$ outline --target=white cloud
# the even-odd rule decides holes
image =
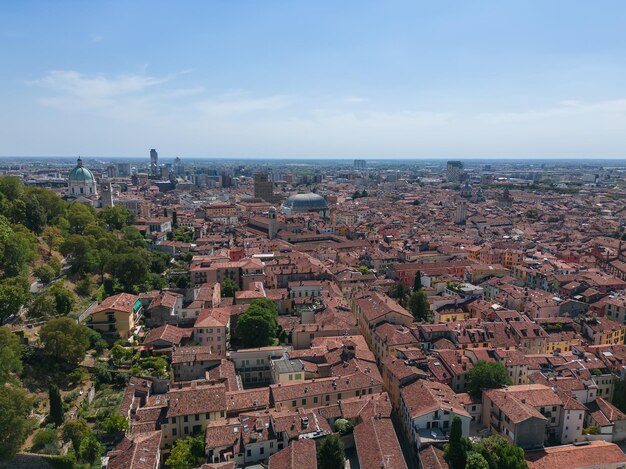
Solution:
[[[347,96],[342,99],[343,103],[352,104],[359,104],[367,102],[367,99],[363,97],[357,96]]]
[[[46,96],[39,102],[63,118],[39,124],[35,129],[41,137],[43,148],[23,149],[23,154],[77,153],[76,149],[93,154],[135,154],[147,147],[158,147],[166,154],[209,156],[268,156],[351,157],[358,156],[385,157],[461,157],[465,156],[504,157],[626,156],[623,130],[626,126],[626,98],[592,102],[577,99],[568,99],[532,109],[502,112],[496,109],[470,111],[461,109],[444,112],[433,110],[381,108],[358,96],[299,96],[276,93],[260,95],[243,90],[231,90],[211,97],[202,86],[175,87],[179,74],[159,78],[144,74],[112,76],[101,75],[89,76],[76,71],[53,71],[33,83],[46,91]],[[0,149],[0,154],[10,154],[12,149]],[[59,148],[50,148],[50,140]]]

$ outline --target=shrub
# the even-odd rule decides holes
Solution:
[[[34,435],[33,440],[33,444],[30,450],[35,453],[54,454],[58,454],[57,437],[57,431],[54,429],[44,429],[39,431]]]

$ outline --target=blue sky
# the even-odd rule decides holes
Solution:
[[[162,155],[250,157],[626,157],[626,1],[528,1],[278,1],[24,1],[0,0],[0,155],[40,155],[139,156],[156,147]]]

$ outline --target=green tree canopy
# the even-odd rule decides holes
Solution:
[[[467,457],[467,462],[464,469],[490,469],[489,464],[485,458],[479,453],[474,452],[470,452]]]
[[[125,431],[128,427],[128,420],[120,414],[113,414],[103,420],[100,426],[102,430],[108,433],[116,433]]]
[[[495,435],[482,439],[473,445],[468,456],[468,460],[472,453],[478,453],[486,460],[490,469],[527,469],[527,465],[524,459],[524,451],[520,448],[512,444],[506,439],[500,435]]]
[[[8,461],[15,455],[25,441],[30,428],[30,423],[28,419],[31,411],[32,404],[23,390],[8,385],[0,386],[0,415],[0,444],[0,461]]]
[[[64,419],[63,406],[59,389],[54,383],[49,386],[49,393],[50,415],[50,421],[57,427],[61,425]]]
[[[445,448],[444,454],[446,459],[450,465],[451,469],[464,469],[466,462],[466,450],[463,445],[462,440],[462,420],[457,416],[455,416],[452,421],[449,437],[449,441]]]
[[[12,315],[17,314],[22,306],[27,303],[30,298],[30,286],[27,279],[24,277],[11,277],[0,281],[0,320],[3,320]]]
[[[340,418],[335,421],[334,427],[335,425],[335,430],[338,431],[343,435],[351,433],[353,430],[353,424],[348,420],[341,418]]]
[[[115,279],[120,283],[125,292],[134,292],[147,280],[149,271],[148,266],[148,262],[145,256],[138,252],[129,252],[131,253],[114,254],[107,263],[106,271]]]
[[[100,456],[103,454],[105,448],[103,446],[95,437],[93,434],[83,439],[80,445],[79,452],[79,456],[82,461],[91,464]]]
[[[409,299],[408,304],[408,308],[411,313],[416,321],[431,321],[431,314],[430,305],[426,293],[422,290],[420,290],[412,293]]]
[[[128,225],[133,223],[134,217],[132,213],[125,207],[121,206],[104,207],[98,214],[98,218],[108,227],[111,229],[121,230]]]
[[[221,285],[221,297],[234,297],[236,292],[239,291],[239,287],[233,280],[229,278],[225,278]]]
[[[33,272],[35,276],[41,283],[46,284],[52,281],[55,277],[56,273],[53,267],[47,264],[42,264],[34,269]]]
[[[10,381],[12,373],[19,373],[22,371],[21,348],[19,339],[16,334],[11,333],[9,329],[5,327],[0,327],[0,387],[9,381]]]
[[[192,469],[199,466],[204,462],[206,458],[204,450],[205,446],[204,437],[202,436],[190,437],[179,439],[175,441],[169,456],[165,464],[171,469]]]
[[[398,282],[394,283],[390,289],[388,294],[390,297],[398,300],[398,302],[403,303],[409,293],[409,288],[402,283]]]
[[[345,465],[345,456],[344,445],[338,435],[329,435],[324,438],[319,445],[317,451],[317,457],[318,469],[343,469]]]
[[[84,359],[85,354],[89,347],[89,329],[85,326],[77,323],[68,317],[50,319],[41,329],[39,335],[45,353],[52,358],[68,365],[76,366]]]
[[[415,275],[413,287],[413,291],[416,292],[422,289],[421,275],[421,271],[418,270]]]
[[[481,397],[483,389],[493,389],[502,387],[503,385],[510,384],[510,381],[506,367],[501,362],[489,362],[482,360],[478,360],[472,369],[467,373],[468,387],[468,392],[475,397]]]
[[[271,300],[263,299],[255,299],[251,303],[247,310],[238,317],[236,330],[238,336],[245,347],[259,347],[271,345],[277,333],[278,327],[277,317],[278,318],[276,305]]]
[[[80,445],[83,439],[91,435],[92,431],[88,423],[82,419],[74,419],[66,422],[63,427],[62,432],[62,439],[66,442],[71,441],[75,452],[77,455],[79,453]]]
[[[69,205],[67,212],[67,217],[72,233],[82,234],[86,227],[91,223],[96,222],[96,218],[95,211],[92,206],[82,203],[74,202]]]

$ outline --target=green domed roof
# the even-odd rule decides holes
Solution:
[[[77,161],[77,165],[69,174],[69,181],[78,181],[80,182],[85,181],[95,181],[95,178],[92,172],[86,168],[82,166],[82,160],[79,158]]]

